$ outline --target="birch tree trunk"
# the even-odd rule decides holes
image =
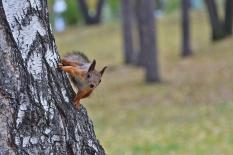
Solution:
[[[1,0],[0,3],[0,123],[0,154],[8,154],[12,155],[17,154],[23,155],[34,154],[42,154],[93,155],[93,154],[100,155],[105,154],[103,149],[96,138],[93,128],[92,122],[88,118],[87,112],[83,106],[79,112],[73,108],[72,101],[74,94],[68,82],[66,75],[57,69],[57,65],[59,58],[54,39],[50,28],[48,14],[47,1],[43,0]]]

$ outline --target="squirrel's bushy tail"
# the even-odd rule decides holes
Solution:
[[[87,56],[83,53],[78,51],[74,51],[69,53],[68,53],[64,55],[64,58],[69,60],[72,61],[77,61],[83,63],[89,63],[90,61]]]

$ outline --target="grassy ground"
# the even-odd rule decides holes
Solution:
[[[82,102],[87,109],[94,124],[97,137],[103,145],[106,151],[110,155],[220,155],[231,155],[233,151],[233,57],[233,38],[229,38],[225,40],[213,44],[210,40],[208,21],[204,14],[194,14],[192,18],[192,48],[195,53],[193,57],[185,59],[180,59],[180,25],[178,17],[175,15],[159,21],[158,26],[158,42],[160,54],[159,55],[163,82],[160,84],[145,84],[143,81],[143,73],[142,69],[122,65],[122,50],[120,25],[115,23],[94,27],[83,27],[76,29],[71,29],[63,34],[57,34],[56,39],[59,51],[63,54],[68,51],[75,50],[85,51],[88,56],[97,59],[98,69],[107,64],[111,66],[104,76],[103,81],[92,96]]]

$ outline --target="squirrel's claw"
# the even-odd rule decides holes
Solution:
[[[81,105],[80,102],[80,100],[77,95],[74,100],[74,103],[73,103],[76,109],[79,110]]]
[[[63,64],[62,63],[58,63],[58,66],[63,66]]]
[[[58,68],[62,69],[63,65],[62,63],[58,63]]]
[[[80,102],[75,102],[74,105],[77,110],[80,110],[80,106],[81,106]]]

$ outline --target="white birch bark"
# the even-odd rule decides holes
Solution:
[[[105,154],[103,149],[96,138],[92,123],[89,119],[86,111],[83,106],[80,111],[75,110],[72,104],[74,93],[71,88],[65,75],[56,68],[59,61],[59,57],[49,23],[47,5],[47,1],[43,0],[1,0],[0,5],[0,96],[0,154],[69,154],[85,155],[88,154]]]

